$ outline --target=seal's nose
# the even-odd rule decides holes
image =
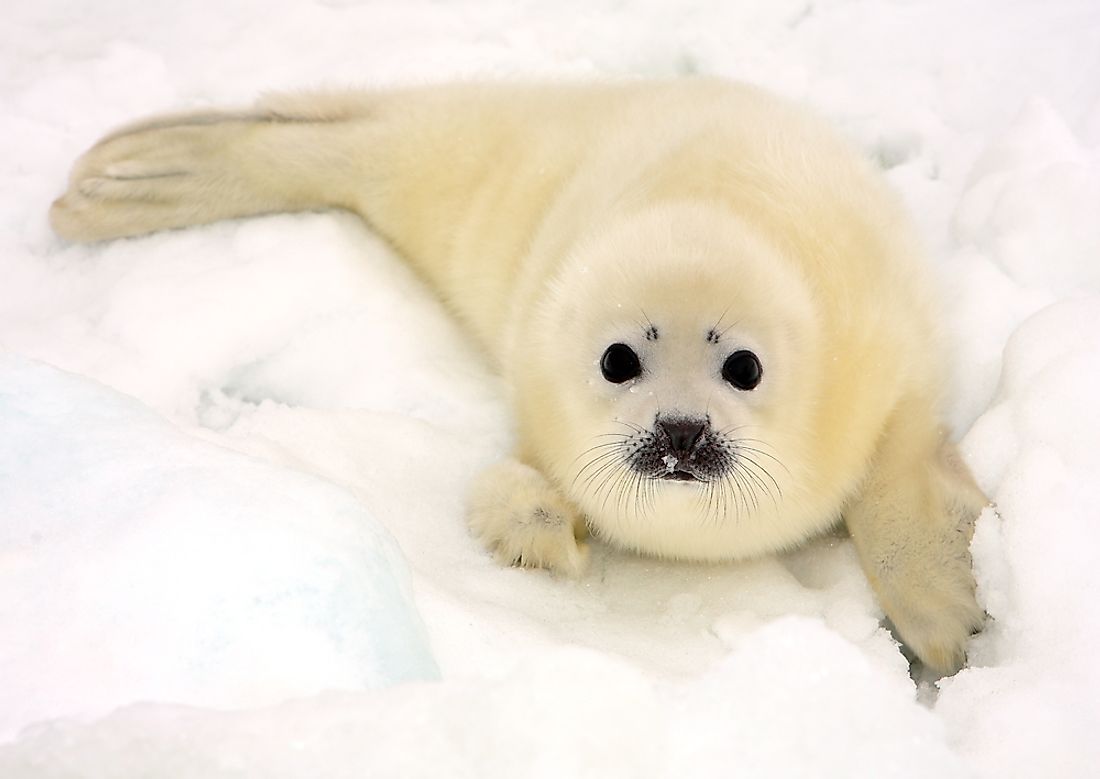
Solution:
[[[675,418],[673,419],[659,419],[656,424],[668,436],[670,447],[673,451],[686,454],[691,452],[696,446],[702,437],[708,425],[708,419]]]

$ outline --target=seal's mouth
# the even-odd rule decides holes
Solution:
[[[675,469],[658,475],[657,479],[682,482],[700,482],[702,480],[692,473],[688,471],[680,469]]]
[[[644,478],[657,482],[674,482],[691,485],[708,485],[725,478],[733,466],[732,448],[722,435],[711,430],[708,418],[659,418],[651,431],[639,430],[622,443],[626,451],[626,460],[631,469]]]
[[[677,451],[667,453],[661,458],[664,468],[659,472],[651,475],[656,479],[683,482],[695,482],[704,481],[696,474],[696,469],[687,463],[691,456],[684,452]]]

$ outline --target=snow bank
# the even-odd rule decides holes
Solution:
[[[964,252],[977,252],[973,270],[1005,292],[998,312],[988,303],[970,308],[974,333],[1011,333],[995,365],[979,366],[979,370],[999,369],[999,382],[989,408],[978,420],[963,442],[979,480],[994,487],[1000,517],[989,511],[979,524],[973,546],[984,606],[994,620],[970,650],[971,667],[943,683],[937,712],[967,735],[960,744],[965,753],[982,758],[985,775],[1089,776],[1100,761],[1100,747],[1092,735],[1100,721],[1100,675],[1087,647],[1100,646],[1100,614],[1093,597],[1100,587],[1095,561],[1100,461],[1095,448],[1100,436],[1100,264],[1100,151],[1082,146],[1056,111],[1036,101],[979,157],[954,222]]]
[[[805,776],[809,766],[820,776],[963,777],[968,771],[944,743],[942,724],[914,701],[906,685],[875,668],[859,651],[814,620],[787,617],[755,633],[727,659],[690,685],[657,686],[627,663],[590,650],[560,649],[535,655],[501,680],[490,682],[447,681],[436,685],[407,685],[373,694],[332,694],[270,708],[230,713],[161,706],[131,707],[86,728],[58,722],[31,729],[16,746],[0,750],[0,771],[3,775],[111,779],[153,774],[212,779],[252,776],[279,778],[323,775],[332,779],[361,776],[453,777],[555,776],[638,779],[667,776],[720,777],[732,775]],[[763,706],[746,706],[746,700],[765,701]]]
[[[259,705],[330,688],[363,689],[436,676],[438,672],[410,592],[407,572],[391,537],[350,495],[319,480],[265,464],[183,435],[132,400],[87,380],[9,356],[0,360],[0,503],[3,507],[0,618],[6,638],[0,645],[0,732],[9,738],[18,727],[44,717],[103,715],[119,705],[139,700],[161,700],[217,706]]]

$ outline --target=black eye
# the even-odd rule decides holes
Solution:
[[[605,351],[600,363],[603,376],[608,381],[614,383],[622,383],[641,375],[641,365],[637,354],[627,345],[620,343],[611,344]]]
[[[762,367],[756,355],[746,350],[740,350],[729,356],[725,361],[722,368],[722,377],[734,387],[741,390],[753,390],[759,383],[762,376]]]

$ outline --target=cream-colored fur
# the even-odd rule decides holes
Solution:
[[[471,330],[513,387],[520,450],[477,480],[469,505],[471,528],[501,561],[578,574],[585,565],[584,524],[613,543],[646,553],[688,559],[734,559],[791,548],[845,516],[869,580],[904,639],[927,664],[946,672],[962,664],[967,636],[980,624],[968,549],[973,520],[985,501],[943,437],[937,395],[945,375],[933,307],[907,221],[878,176],[816,119],[760,90],[721,81],[702,80],[593,86],[475,85],[273,98],[246,112],[168,116],[122,129],[100,142],[76,163],[68,192],[54,204],[50,219],[60,235],[76,240],[100,240],[266,212],[334,207],[357,211],[404,255]],[[691,482],[646,476],[630,468],[630,456],[669,414],[705,418],[733,465],[721,478]],[[612,383],[601,376],[600,356],[611,343],[626,343],[638,354],[645,371],[630,382]],[[760,357],[764,378],[749,392],[722,380],[723,359],[742,348]]]

